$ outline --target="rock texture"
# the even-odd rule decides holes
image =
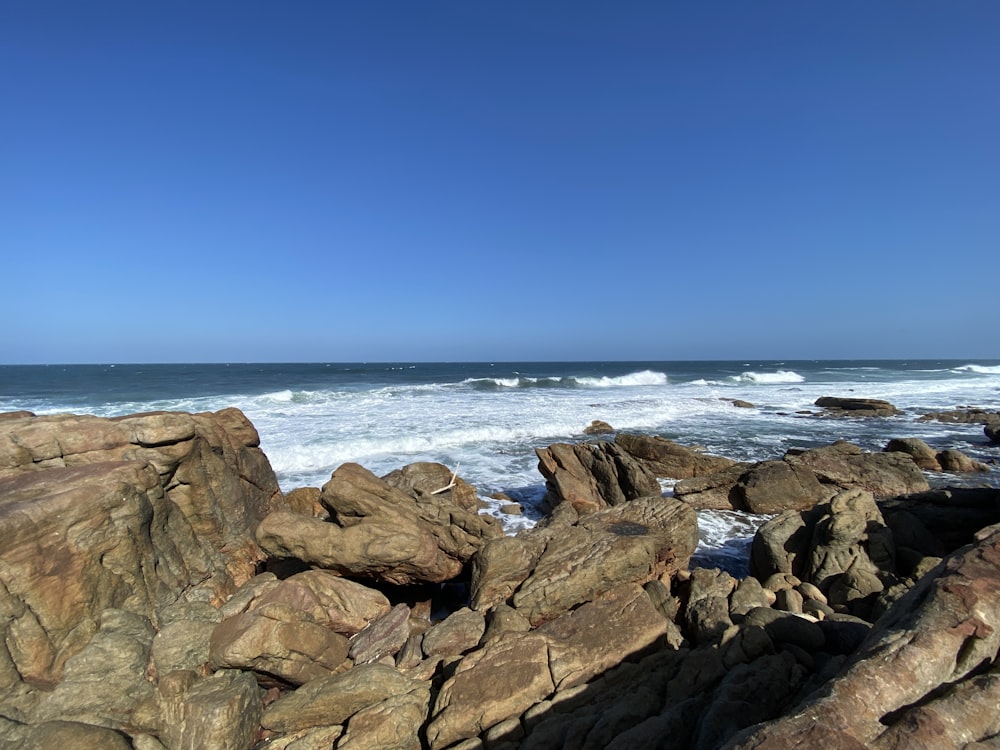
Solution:
[[[579,513],[589,513],[641,497],[661,494],[661,490],[654,474],[615,443],[602,443],[558,444],[535,450],[539,460],[539,470],[546,480],[552,502],[567,502]]]
[[[762,461],[749,466],[735,465],[721,472],[676,483],[674,495],[697,508],[730,508],[761,514],[773,514],[788,510],[804,509],[828,500],[840,491],[846,489],[863,489],[879,497],[886,497],[929,490],[927,480],[909,453],[895,452],[871,453],[845,441],[839,441],[833,445],[807,450],[789,450],[781,460]]]
[[[322,490],[320,500],[330,513],[329,521],[287,511],[278,511],[267,516],[257,529],[257,541],[271,556],[282,558],[292,558],[346,576],[403,585],[417,583],[439,583],[458,576],[467,560],[489,539],[502,536],[502,529],[496,520],[462,508],[444,496],[422,491],[411,495],[356,464],[345,464],[337,469]]]
[[[640,460],[658,477],[674,479],[686,479],[722,471],[737,463],[733,460],[700,452],[661,437],[626,433],[619,433],[615,438],[615,442],[631,455]]]
[[[220,602],[252,575],[263,555],[253,538],[253,529],[280,493],[273,472],[260,450],[256,431],[239,411],[228,410],[214,414],[158,413],[111,420],[85,416],[22,417],[0,421],[0,535],[5,541],[0,553],[0,623],[6,646],[0,646],[0,680],[7,688],[19,682],[40,686],[59,680],[68,659],[80,651],[97,632],[103,611],[120,607],[157,623],[157,610],[183,597]]]
[[[476,491],[440,464],[414,464],[380,478],[351,463],[337,469],[323,489],[279,494],[251,428],[237,411],[207,415],[141,415],[125,419],[0,417],[0,710],[0,750],[59,747],[125,750],[461,750],[773,747],[971,748],[997,746],[1000,691],[1000,489],[945,489],[889,494],[919,485],[921,446],[873,454],[842,443],[752,465],[724,464],[658,439],[548,449],[558,466],[550,481],[563,496],[543,522],[510,538],[477,512]],[[699,538],[693,505],[661,494],[654,475],[670,463],[718,501],[778,513],[756,533],[749,577],[688,565]]]
[[[834,397],[822,397],[816,400],[815,405],[824,408],[829,415],[842,417],[846,416],[853,417],[890,417],[900,414],[899,410],[889,402],[877,399]]]

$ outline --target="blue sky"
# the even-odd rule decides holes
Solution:
[[[996,290],[1000,259],[1000,2],[851,1],[573,2],[59,2],[36,1],[0,5],[0,256],[2,260],[0,363],[91,362],[710,359],[913,357],[1000,358]]]

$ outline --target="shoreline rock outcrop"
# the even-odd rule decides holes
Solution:
[[[737,464],[662,440],[618,433],[614,442],[555,447],[539,454],[556,467],[547,478],[561,499],[535,527],[505,537],[495,519],[480,514],[476,489],[439,464],[412,464],[381,478],[354,463],[340,466],[323,487],[282,494],[249,422],[235,409],[211,414],[150,414],[123,418],[0,416],[0,749],[63,746],[142,750],[264,750],[435,750],[682,747],[698,750],[810,747],[966,747],[978,741],[1000,742],[996,705],[1000,694],[1000,488],[927,488],[913,451],[868,453],[844,442],[755,464]],[[704,496],[777,512],[755,536],[749,577],[689,565],[699,539],[693,485]],[[677,498],[662,495],[657,477],[686,472]]]

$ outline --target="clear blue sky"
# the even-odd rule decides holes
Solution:
[[[997,295],[1000,261],[1000,2],[925,0],[566,2],[325,2],[10,1],[0,5],[0,154],[1,362],[292,361],[1000,357]]]

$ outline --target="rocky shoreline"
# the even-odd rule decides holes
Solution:
[[[739,463],[655,437],[595,429],[589,442],[552,445],[537,452],[552,511],[534,528],[506,537],[495,519],[479,514],[476,490],[439,464],[412,464],[381,478],[357,464],[343,464],[323,487],[281,491],[252,424],[235,408],[213,413],[155,413],[116,418],[0,414],[0,748],[225,749],[489,748],[971,748],[1000,747],[1000,488],[930,488],[925,472],[991,472],[991,467],[901,436],[873,454],[843,441],[753,464]],[[754,538],[748,577],[689,565],[698,541],[697,510],[722,508],[771,515]],[[894,413],[886,402],[831,398],[820,404],[831,418],[880,418]],[[980,424],[994,442],[1000,414],[959,410],[930,418]],[[676,480],[673,497],[662,496],[661,479]]]

